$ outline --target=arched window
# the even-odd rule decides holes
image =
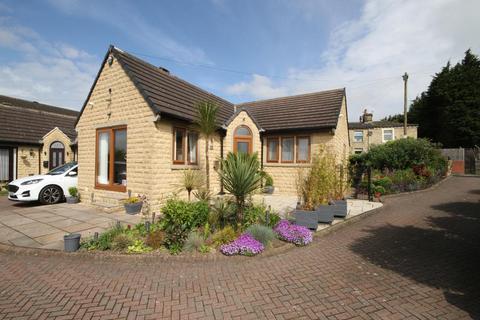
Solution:
[[[64,158],[65,153],[65,149],[64,144],[58,141],[54,141],[50,146],[50,155],[49,168],[52,169],[62,165],[65,163],[65,156]]]
[[[242,125],[242,126],[237,127],[234,132],[234,152],[239,152],[252,153],[252,134],[250,129],[246,126]]]

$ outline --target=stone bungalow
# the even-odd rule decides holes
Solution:
[[[296,195],[296,180],[298,168],[308,166],[313,155],[324,145],[340,160],[349,155],[349,142],[346,98],[344,89],[333,90],[240,104],[236,105],[203,90],[173,75],[166,69],[149,64],[115,47],[111,46],[106,54],[100,69],[81,111],[76,126],[78,139],[79,187],[83,201],[105,206],[115,206],[131,192],[147,195],[155,208],[174,192],[178,191],[184,169],[190,168],[205,171],[205,140],[199,133],[194,123],[196,116],[196,105],[203,101],[212,101],[219,106],[218,129],[210,144],[210,177],[212,193],[222,192],[217,172],[220,159],[231,151],[258,152],[263,168],[273,176],[276,193]]]
[[[8,182],[20,178],[31,175],[43,174],[55,167],[75,159],[76,151],[75,141],[76,133],[74,127],[79,112],[47,105],[33,101],[29,101],[0,95],[0,183]]]
[[[399,139],[404,137],[404,132],[403,123],[382,120],[378,121],[373,121],[373,114],[364,110],[359,122],[349,122],[349,131],[351,146],[351,153],[358,154],[369,150],[370,146],[384,143],[390,141]],[[418,125],[414,124],[407,124],[407,137],[417,139],[417,133]]]

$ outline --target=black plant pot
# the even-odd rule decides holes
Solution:
[[[305,227],[309,229],[316,230],[318,227],[318,216],[316,211],[298,210],[294,210],[295,224],[301,226]]]
[[[81,235],[79,234],[67,234],[69,235],[64,235],[64,251],[69,252],[74,252],[78,250],[80,246],[80,241]]]
[[[125,209],[127,214],[132,214],[130,215],[138,214],[141,210],[143,203],[143,202],[139,201],[141,202],[131,203],[125,203],[124,206]]]
[[[66,197],[66,202],[69,204],[74,204],[79,203],[79,198],[77,197]]]
[[[274,186],[265,186],[263,190],[264,193],[269,194],[273,194],[274,190]]]

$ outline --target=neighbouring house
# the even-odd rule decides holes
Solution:
[[[348,122],[350,139],[351,153],[358,154],[369,150],[370,146],[383,143],[394,140],[399,139],[404,137],[404,128],[403,123],[382,120],[380,121],[373,121],[373,114],[364,110],[359,122]],[[407,136],[417,139],[417,133],[418,125],[412,124],[407,124]]]
[[[0,95],[0,182],[7,182],[19,178],[27,176],[46,173],[53,168],[75,159],[76,153],[75,139],[76,135],[74,126],[79,113],[75,111],[39,103]]]
[[[79,116],[76,126],[78,137],[79,186],[83,201],[107,207],[117,205],[130,194],[146,194],[154,208],[180,189],[184,169],[205,170],[205,139],[199,133],[195,124],[198,102],[211,101],[219,105],[218,120],[218,129],[211,141],[209,150],[211,191],[216,194],[223,191],[218,177],[219,161],[229,152],[257,152],[263,168],[273,176],[276,193],[296,195],[297,168],[308,167],[313,156],[324,144],[340,161],[349,155],[349,145],[347,111],[345,89],[340,89],[246,103],[235,105],[173,75],[166,69],[152,65],[117,48],[110,46]]]

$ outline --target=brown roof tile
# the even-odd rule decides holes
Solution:
[[[258,101],[243,103],[236,106],[240,108],[246,109],[256,120],[261,127],[267,131],[285,130],[292,129],[306,128],[310,129],[317,128],[335,128],[337,124],[340,111],[345,93],[345,89],[338,89],[285,97]]]
[[[228,119],[233,113],[234,108],[233,104],[172,75],[164,69],[152,65],[129,54],[115,48],[111,48],[112,52],[132,79],[150,105],[154,113],[163,113],[194,122],[197,118],[197,103],[205,101],[213,101],[219,106],[218,117],[219,122],[222,123]]]
[[[5,142],[27,143],[38,144],[42,137],[54,128],[57,127],[61,130],[73,141],[76,135],[74,128],[75,121],[79,113],[76,111],[52,106],[30,101],[0,95],[0,141]]]

